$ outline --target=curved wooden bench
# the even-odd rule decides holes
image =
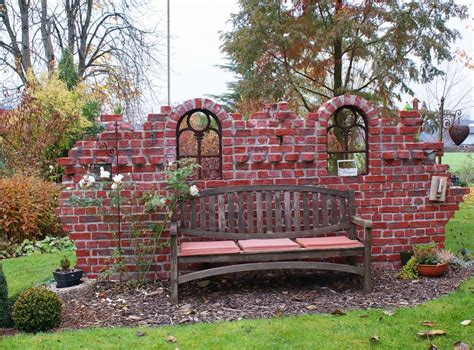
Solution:
[[[170,237],[171,274],[170,278],[172,302],[178,303],[178,285],[190,281],[217,275],[237,272],[276,269],[311,269],[341,271],[363,276],[364,291],[371,291],[371,222],[355,216],[354,191],[341,191],[310,186],[285,186],[269,185],[216,188],[201,191],[199,197],[190,199],[181,206],[180,220],[171,222]],[[226,265],[180,275],[178,266],[190,263],[225,263]],[[301,259],[329,258],[331,257],[347,257],[347,263],[301,261]],[[364,228],[364,239],[360,240],[356,233],[356,224]],[[201,237],[201,242],[186,240],[188,236]],[[355,263],[357,255],[363,257],[363,264],[359,266]]]

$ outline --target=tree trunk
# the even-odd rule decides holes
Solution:
[[[43,44],[45,52],[45,58],[48,63],[48,71],[51,72],[55,66],[55,62],[54,51],[51,39],[51,29],[50,20],[48,17],[48,13],[47,0],[41,0],[41,31]]]
[[[21,42],[22,62],[24,70],[27,71],[31,69],[32,67],[31,55],[30,38],[29,26],[30,4],[29,0],[19,0],[19,5],[21,24]]]
[[[24,84],[28,83],[27,82],[27,78],[23,66],[23,59],[21,49],[18,44],[16,33],[13,29],[10,22],[9,16],[5,2],[5,0],[0,0],[0,18],[8,34],[10,41],[9,49],[14,57],[14,69]]]
[[[334,43],[334,60],[333,81],[334,79],[333,94],[334,96],[338,96],[343,93],[342,80],[342,55],[343,57],[342,48],[342,33],[340,28],[336,28],[336,31]],[[342,0],[336,0],[336,14],[335,16],[337,24],[337,15],[339,11],[342,7]]]
[[[79,57],[78,68],[78,74],[81,80],[84,76],[86,65],[86,61],[88,52],[87,47],[87,39],[90,27],[92,11],[93,2],[92,0],[88,0],[86,4],[86,15],[81,29],[79,41],[78,53]]]
[[[333,95],[336,96],[343,94],[342,79],[342,41],[341,41],[339,36],[335,39],[334,44],[334,72],[333,79],[334,77]]]
[[[78,9],[77,2],[76,0],[65,0],[65,8],[67,20],[67,45],[70,52],[74,54],[76,31],[75,22]]]

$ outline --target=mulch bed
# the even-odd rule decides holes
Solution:
[[[362,291],[361,280],[355,276],[339,273],[312,273],[292,272],[250,273],[216,277],[208,280],[192,282],[180,286],[180,304],[176,306],[170,303],[169,289],[166,283],[154,283],[142,288],[136,288],[129,285],[109,282],[91,283],[82,288],[62,293],[65,309],[64,318],[60,328],[110,327],[115,326],[149,326],[230,320],[266,318],[300,314],[345,312],[349,310],[374,308],[391,309],[398,307],[411,306],[430,300],[453,291],[474,272],[473,268],[460,270],[451,269],[443,278],[423,278],[411,281],[397,279],[393,271],[374,271],[374,288],[372,293],[366,294]]]

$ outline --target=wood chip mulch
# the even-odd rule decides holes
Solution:
[[[452,269],[442,278],[422,278],[412,281],[397,279],[393,271],[374,271],[374,291],[366,295],[362,290],[361,281],[357,276],[337,273],[274,272],[270,273],[248,273],[217,277],[212,279],[192,282],[180,286],[180,304],[176,306],[170,303],[168,284],[159,282],[138,288],[129,285],[109,282],[89,283],[83,288],[75,289],[61,294],[64,301],[64,318],[60,328],[111,327],[120,326],[135,327],[231,320],[264,318],[315,313],[340,313],[356,309],[379,308],[389,310],[399,307],[413,306],[451,292],[457,288],[461,282],[473,275],[474,268],[458,270]]]

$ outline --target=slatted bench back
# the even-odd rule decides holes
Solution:
[[[190,199],[181,206],[180,225],[180,232],[187,235],[232,239],[269,238],[287,237],[291,238],[317,235],[340,230],[349,230],[349,238],[355,238],[355,231],[350,221],[350,216],[354,214],[354,191],[341,191],[310,186],[292,186],[264,185],[256,186],[215,188],[201,191],[199,197]]]

